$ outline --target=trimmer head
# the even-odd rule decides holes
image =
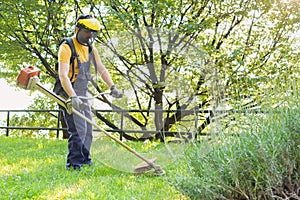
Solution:
[[[166,174],[166,173],[158,164],[157,166],[156,164],[155,169],[153,173],[155,176],[162,176]]]
[[[157,176],[160,176],[165,175],[165,171],[163,170],[162,169],[159,165],[155,165],[154,162],[155,162],[157,158],[154,158],[149,160],[150,163],[144,162],[141,163],[134,168],[134,174],[137,175],[143,174],[149,172],[153,169],[154,169],[153,174]]]

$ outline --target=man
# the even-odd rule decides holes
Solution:
[[[102,79],[110,89],[113,97],[119,98],[122,96],[114,84],[107,70],[103,65],[98,54],[97,49],[92,45],[100,28],[100,24],[98,20],[87,14],[80,14],[76,21],[75,34],[71,37],[78,57],[74,62],[74,69],[70,64],[70,58],[72,54],[71,48],[68,44],[64,43],[60,46],[58,54],[59,65],[58,68],[59,77],[62,87],[69,97],[70,97],[73,108],[79,111],[89,119],[91,119],[91,109],[86,100],[79,98],[83,96],[87,96],[88,86],[88,82],[91,78],[90,71],[90,62],[94,65],[97,71],[100,75]],[[72,169],[81,170],[81,167],[85,164],[91,165],[92,163],[90,152],[92,141],[92,126],[83,119],[74,114],[68,114],[64,108],[63,110],[65,119],[67,123],[70,136],[68,140],[68,151],[66,169]]]

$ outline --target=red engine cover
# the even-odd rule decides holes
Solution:
[[[27,86],[31,77],[36,76],[37,76],[39,77],[40,73],[40,69],[37,69],[39,68],[32,66],[28,66],[30,67],[26,67],[22,69],[17,78],[17,83],[20,87],[25,88],[27,88]]]

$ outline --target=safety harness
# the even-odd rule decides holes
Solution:
[[[80,65],[80,62],[79,57],[76,51],[73,41],[71,37],[67,37],[69,38],[65,38],[60,44],[60,45],[64,43],[68,44],[71,50],[71,53],[70,62],[72,70],[72,74],[70,78],[71,81],[74,77],[75,71],[75,57],[77,60],[78,65]]]
[[[81,64],[81,63],[78,55],[76,51],[72,37],[67,37],[69,38],[65,38],[60,42],[59,46],[61,46],[63,44],[68,44],[71,50],[71,54],[70,61],[72,74],[70,78],[70,80],[71,82],[74,77],[75,73],[75,60],[76,58],[79,68]],[[62,86],[58,74],[56,77],[56,81],[53,90],[53,92],[67,99],[70,98],[64,90]],[[92,58],[94,62],[94,66],[96,62],[94,54],[91,52],[93,51],[92,46],[89,46],[89,55],[92,55]],[[97,90],[100,91],[100,90],[97,84],[92,80],[91,81],[92,83]]]

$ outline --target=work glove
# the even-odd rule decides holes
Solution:
[[[82,102],[76,95],[75,97],[71,97],[71,99],[72,107],[77,110],[80,111],[84,110],[87,106],[87,105]]]
[[[110,95],[115,98],[121,98],[122,96],[122,95],[118,90],[115,85],[111,86],[110,91],[111,89],[111,91]]]

